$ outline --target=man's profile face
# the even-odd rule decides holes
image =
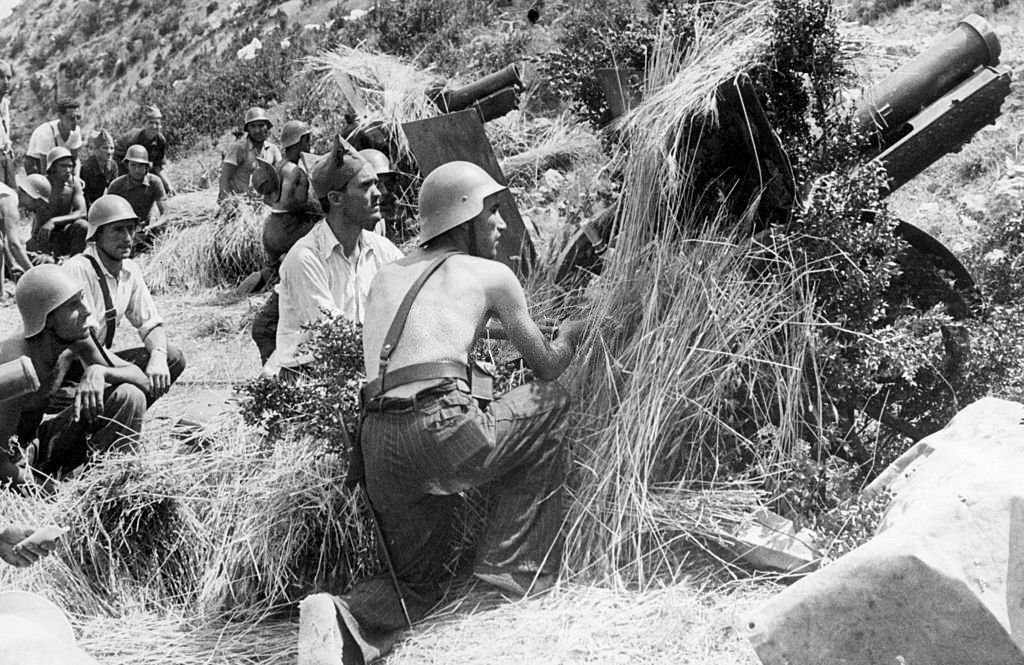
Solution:
[[[148,117],[145,121],[143,129],[143,133],[147,139],[150,139],[157,135],[162,130],[163,124],[163,120],[160,118]]]
[[[254,121],[247,124],[245,128],[247,133],[251,140],[257,143],[265,141],[268,135],[271,126],[269,122],[265,121]]]
[[[0,99],[10,92],[12,77],[10,73],[7,69],[0,67]]]
[[[80,109],[76,107],[77,108],[69,108],[60,114],[60,119],[65,126],[72,130],[76,129],[81,121],[82,117]]]
[[[100,162],[104,162],[110,159],[114,153],[116,147],[111,143],[104,143],[100,145],[94,145],[92,151],[95,158]]]
[[[131,179],[138,182],[144,179],[149,170],[149,166],[145,164],[132,161],[128,161],[128,172]]]
[[[111,222],[97,229],[94,240],[98,249],[109,257],[116,260],[123,260],[130,257],[137,223],[134,219]]]
[[[502,232],[507,226],[499,211],[499,203],[495,196],[484,199],[484,210],[472,220],[474,230],[473,237],[475,245],[472,249],[472,254],[481,258],[494,259],[498,252],[498,245]]]
[[[354,176],[349,181],[339,201],[345,219],[363,229],[372,230],[382,218],[380,207],[381,194],[377,186],[377,177],[373,167],[367,164]]]
[[[59,339],[70,342],[88,337],[88,327],[89,311],[83,300],[81,292],[74,296],[67,301],[50,312],[47,318],[48,325]]]

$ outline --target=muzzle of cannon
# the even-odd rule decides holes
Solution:
[[[1002,103],[1009,93],[1011,74],[1008,69],[997,67],[1001,46],[991,26],[981,16],[971,15],[959,22],[955,30],[894,72],[866,93],[856,112],[855,127],[872,141],[865,153],[884,168],[889,178],[889,191],[893,192],[944,155],[957,150],[975,134],[998,117]]]
[[[475,107],[480,115],[482,121],[485,122],[502,116],[518,107],[518,93],[524,88],[518,64],[511,64],[498,71],[459,88],[451,90],[446,88],[436,89],[427,94],[442,113],[451,113]]]

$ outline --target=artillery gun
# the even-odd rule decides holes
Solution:
[[[956,151],[985,126],[994,122],[1010,89],[1011,71],[998,66],[1001,45],[987,21],[973,14],[960,21],[955,30],[867,91],[856,110],[855,127],[866,139],[862,151],[866,163],[879,165],[888,177],[888,194],[897,190],[943,156]],[[704,150],[716,161],[709,170],[724,180],[723,188],[733,193],[732,199],[741,207],[758,198],[751,231],[756,232],[771,224],[785,224],[795,206],[807,205],[814,191],[799,195],[785,154],[771,127],[749,79],[742,77],[720,86],[718,95],[720,119],[717,132],[708,140],[730,145],[731,150]],[[559,257],[554,278],[562,284],[578,275],[600,274],[603,252],[614,242],[616,209],[614,205],[582,223]],[[949,309],[954,316],[966,316],[968,309],[961,295],[974,289],[974,280],[955,255],[938,240],[910,224],[900,221],[895,231],[916,250],[953,275],[955,291]],[[637,72],[607,70],[597,72],[613,112],[626,113],[638,100]],[[863,222],[870,223],[874,217],[873,211],[864,211]]]

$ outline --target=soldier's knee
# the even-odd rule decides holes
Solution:
[[[176,381],[186,367],[186,360],[182,350],[178,347],[168,344],[167,347],[167,360],[171,383]]]
[[[107,399],[107,403],[110,409],[130,415],[143,414],[147,407],[147,403],[146,394],[138,387],[132,384],[122,383],[114,388]]]

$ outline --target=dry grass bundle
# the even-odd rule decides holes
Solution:
[[[0,572],[0,583],[16,579],[18,588],[41,591],[72,613],[87,616],[119,616],[129,608],[180,614],[212,620],[225,616],[254,620],[287,607],[313,590],[343,591],[353,578],[377,570],[371,530],[354,495],[343,487],[342,464],[322,443],[284,437],[269,445],[240,424],[229,424],[213,435],[216,443],[204,450],[182,449],[171,440],[152,438],[140,452],[105,456],[79,478],[63,483],[51,500],[0,494],[4,515],[18,516],[29,525],[53,521],[71,528],[56,555],[24,573]]]
[[[574,121],[567,113],[553,120],[539,119],[530,121],[522,113],[513,113],[488,123],[487,129],[495,144],[504,147],[503,152],[509,156],[501,160],[501,168],[510,183],[532,183],[547,169],[569,170],[584,162],[602,160],[600,140],[589,127]]]
[[[814,315],[804,277],[775,257],[779,269],[763,273],[749,243],[723,239],[718,222],[723,212],[701,205],[691,177],[691,160],[701,133],[714,116],[714,93],[719,84],[746,69],[766,37],[765,2],[754,2],[717,24],[713,35],[699,30],[690,50],[680,55],[664,40],[651,66],[648,100],[628,119],[628,143],[617,245],[587,302],[590,330],[570,381],[588,399],[574,418],[570,437],[577,442],[576,494],[570,514],[566,564],[570,571],[609,581],[648,584],[657,576],[676,573],[669,546],[681,532],[712,539],[728,530],[728,518],[715,523],[684,517],[668,521],[655,496],[661,483],[706,490],[701,501],[720,515],[738,515],[752,508],[751,494],[720,490],[729,473],[765,479],[789,459],[803,430],[802,406],[808,403],[804,365],[811,352]],[[698,229],[684,238],[680,229]]]
[[[316,92],[323,96],[325,105],[331,100],[336,100],[336,108],[346,108],[345,96],[351,82],[355,84],[368,112],[356,121],[363,127],[370,123],[381,123],[385,132],[397,142],[401,155],[409,156],[409,149],[400,125],[405,122],[437,116],[437,107],[428,99],[427,92],[438,80],[426,72],[392,55],[370,53],[343,45],[331,52],[323,52],[306,60],[305,71],[319,77]]]
[[[268,209],[260,203],[241,197],[230,198],[211,216],[204,200],[197,195],[191,195],[203,203],[196,206],[196,213],[190,214],[182,207],[182,218],[190,223],[170,229],[158,239],[151,255],[145,262],[146,282],[153,291],[235,286],[249,274],[261,268],[265,260],[262,242],[262,225]]]

